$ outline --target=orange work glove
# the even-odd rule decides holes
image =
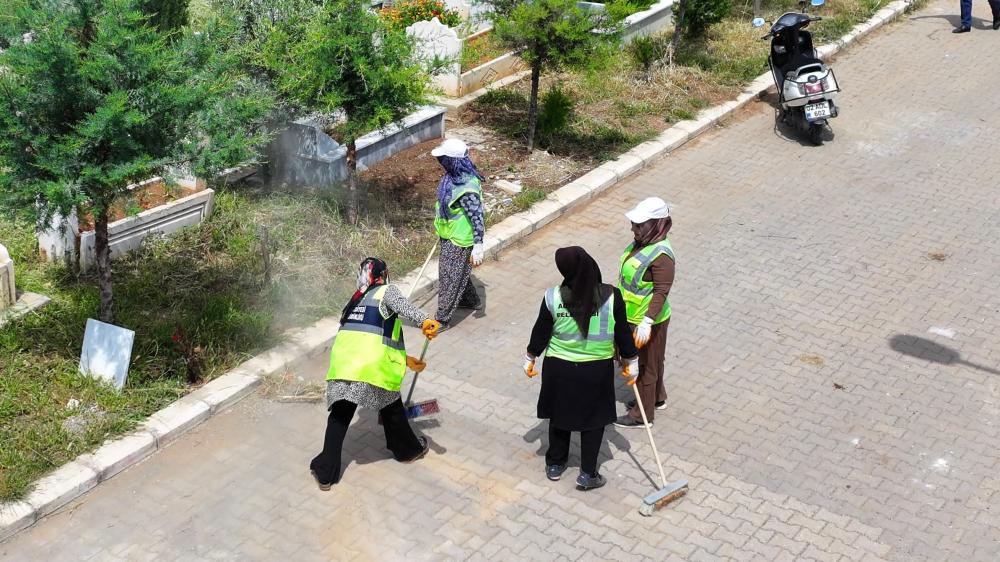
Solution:
[[[429,319],[422,322],[421,329],[423,334],[426,338],[430,340],[434,339],[437,335],[442,325],[437,320]]]
[[[418,373],[422,372],[426,367],[426,362],[413,357],[406,355],[406,364],[413,372]]]
[[[631,386],[635,384],[637,380],[639,372],[638,357],[635,358],[624,360],[621,374],[628,380],[628,385]]]
[[[523,369],[526,375],[530,378],[535,377],[541,373],[535,369],[535,362],[536,358],[530,355],[526,354],[524,360]]]

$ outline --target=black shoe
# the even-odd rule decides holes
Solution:
[[[952,31],[952,33],[966,33],[971,31],[971,27],[969,26],[959,26]]]
[[[1000,18],[994,18],[992,25],[992,29],[995,30],[1000,30]]]
[[[657,401],[654,406],[656,410],[666,410],[666,401]],[[635,400],[631,400],[626,403],[626,406],[630,409],[635,408],[637,404]]]
[[[315,470],[310,470],[311,473],[315,480],[318,486],[321,491],[328,491],[332,488],[332,483],[325,484],[321,482]]]
[[[589,475],[581,471],[580,475],[578,477],[576,482],[578,489],[585,491],[602,487],[606,484],[606,479],[599,474]]]
[[[552,481],[556,481],[560,480],[561,476],[566,470],[566,465],[554,465],[546,465],[546,475],[548,479]]]
[[[465,309],[477,311],[481,311],[484,307],[482,302],[472,304],[460,303],[457,306],[458,309]]]
[[[651,427],[652,426],[652,422],[649,423],[647,427],[642,421],[634,420],[629,415],[625,415],[620,417],[614,422],[614,426],[626,428]]]
[[[422,450],[416,455],[410,459],[400,462],[407,463],[412,463],[424,457],[429,449],[429,443],[427,438],[422,436],[418,438],[422,445]]]

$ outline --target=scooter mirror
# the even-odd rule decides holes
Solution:
[[[825,4],[825,0],[811,0],[810,3],[813,7],[817,7],[821,6]]]
[[[763,26],[765,24],[765,20],[761,17],[757,17],[753,19],[751,23],[754,28],[758,28]],[[812,0],[815,1],[817,0]],[[823,0],[818,0],[821,1]]]

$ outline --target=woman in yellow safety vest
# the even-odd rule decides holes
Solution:
[[[310,468],[321,490],[327,490],[341,479],[341,451],[346,432],[358,406],[378,410],[382,419],[387,447],[398,462],[412,462],[424,456],[428,449],[427,438],[416,436],[408,423],[399,390],[407,365],[416,372],[422,371],[427,364],[405,354],[401,317],[420,326],[425,337],[433,339],[441,325],[406,300],[396,286],[389,284],[389,274],[386,264],[377,258],[367,258],[361,264],[357,280],[357,291],[343,309],[340,328],[332,346],[330,365],[327,377],[326,401],[329,414],[322,452],[311,461]]]
[[[633,327],[636,345],[640,348],[637,388],[641,396],[647,419],[652,425],[655,410],[666,409],[667,394],[664,385],[664,363],[667,332],[671,311],[667,296],[674,281],[675,265],[674,252],[667,236],[673,223],[666,203],[657,196],[642,201],[625,215],[631,221],[634,241],[626,248],[621,260],[619,286],[625,301],[628,321]],[[614,423],[619,427],[643,427],[642,417],[634,400],[628,403],[628,412]]]
[[[624,363],[623,376],[631,377],[638,371],[637,352],[625,314],[625,307],[620,290],[602,282],[599,266],[585,250],[576,246],[558,249],[555,255],[557,268],[564,278],[561,284],[547,289],[532,332],[523,369],[529,377],[536,376],[535,361],[544,352],[544,370],[537,408],[538,418],[549,419],[549,447],[546,453],[546,477],[556,482],[567,468],[571,431],[579,431],[581,436],[581,465],[577,485],[582,491],[601,487],[607,482],[598,472],[597,462],[606,426],[615,419],[614,357],[617,350]]]
[[[440,239],[441,249],[439,261],[439,293],[436,319],[443,324],[443,329],[448,328],[456,308],[481,309],[482,302],[471,280],[471,267],[480,265],[484,258],[484,241],[485,229],[482,184],[483,178],[470,159],[468,146],[460,139],[448,139],[430,152],[446,171],[438,185],[434,225]]]

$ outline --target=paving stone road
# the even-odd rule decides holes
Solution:
[[[434,442],[432,454],[412,466],[391,461],[372,412],[363,412],[348,436],[344,481],[328,493],[318,492],[306,468],[320,444],[326,416],[320,404],[280,404],[255,395],[196,429],[174,444],[0,546],[3,560],[583,560],[999,560],[1000,556],[1000,328],[1000,188],[1000,114],[994,109],[1000,78],[990,54],[1000,46],[1000,31],[952,35],[956,1],[938,1],[840,57],[835,66],[845,91],[833,141],[816,149],[775,132],[772,108],[757,103],[744,119],[709,134],[587,206],[557,221],[476,273],[489,301],[485,317],[469,317],[433,343],[418,398],[438,397],[444,413],[415,425]],[[571,478],[552,484],[542,476],[546,426],[533,417],[538,384],[519,373],[520,361],[543,289],[559,280],[551,257],[558,246],[582,244],[598,258],[609,280],[630,233],[622,213],[643,196],[659,194],[672,204],[678,272],[667,361],[669,404],[654,425],[670,478],[690,478],[691,494],[648,519],[636,514],[641,497],[655,488],[651,451],[641,430],[610,431],[601,469],[610,485],[589,493],[575,491]],[[297,372],[320,381],[325,371],[325,357],[309,359]]]

